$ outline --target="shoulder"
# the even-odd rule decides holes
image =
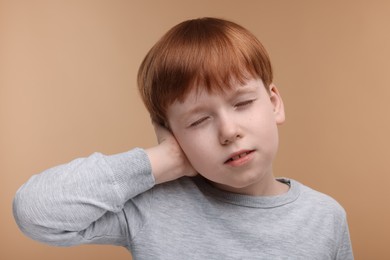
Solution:
[[[346,219],[346,214],[345,210],[341,204],[334,198],[322,192],[318,191],[299,182],[294,180],[291,180],[292,185],[298,186],[300,190],[300,195],[297,201],[302,207],[315,211],[322,214],[331,215],[341,219]]]
[[[202,195],[199,189],[193,180],[193,177],[182,177],[182,178],[156,185],[153,189],[154,196],[156,200],[160,200],[162,197],[164,201],[173,201],[173,203],[183,202],[184,203],[189,200],[196,200],[203,196]]]
[[[201,199],[202,195],[198,188],[194,182],[191,177],[182,177],[182,178],[167,182],[155,185],[155,186],[146,192],[132,199],[134,203],[147,201],[157,208],[165,205],[171,204],[176,205],[181,204],[185,205],[188,202]]]

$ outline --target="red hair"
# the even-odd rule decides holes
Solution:
[[[218,93],[232,87],[233,82],[244,84],[249,78],[260,78],[267,88],[272,82],[273,78],[272,68],[269,57],[265,49],[258,39],[246,29],[239,25],[230,21],[214,18],[201,18],[182,22],[171,29],[153,46],[144,59],[138,71],[138,85],[141,96],[153,120],[159,123],[167,122],[166,113],[167,107],[177,100],[182,101],[191,90],[205,89],[209,92]]]

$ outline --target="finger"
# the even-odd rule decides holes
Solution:
[[[172,135],[170,131],[165,127],[158,123],[154,121],[152,121],[152,126],[153,124],[154,129],[157,139],[158,143],[160,143],[162,142]]]

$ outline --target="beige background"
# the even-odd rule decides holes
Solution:
[[[389,243],[390,219],[389,159],[390,107],[390,1],[315,1],[311,0],[281,1],[216,1],[162,1],[25,0],[0,1],[0,136],[1,234],[0,259],[130,259],[125,249],[109,246],[82,246],[70,248],[54,248],[33,241],[21,234],[12,219],[11,204],[14,193],[30,176],[47,168],[93,152],[115,153],[127,150],[135,146],[148,147],[156,143],[146,111],[140,101],[136,88],[136,73],[142,58],[159,37],[172,26],[185,19],[206,16],[215,16],[230,19],[243,25],[256,34],[270,52],[276,74],[275,81],[282,93],[287,111],[287,121],[281,128],[281,147],[275,166],[276,175],[294,178],[336,198],[348,212],[352,240],[356,259],[390,259]]]

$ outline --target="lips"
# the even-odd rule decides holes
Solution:
[[[253,152],[253,150],[247,150],[245,151],[241,151],[233,154],[229,157],[230,158],[226,160],[225,163],[233,162],[239,160],[239,159],[244,157]]]

